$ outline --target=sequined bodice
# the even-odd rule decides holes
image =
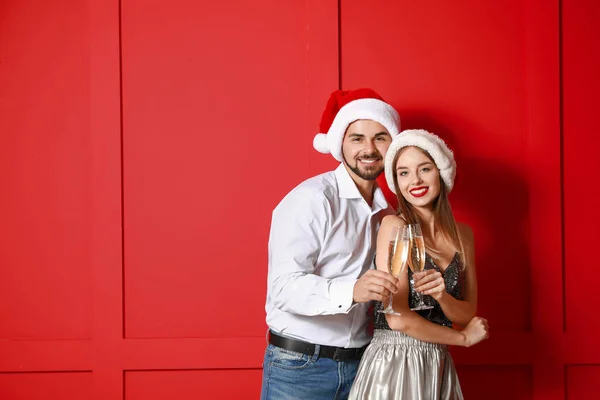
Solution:
[[[442,272],[429,255],[426,256],[425,269],[434,269],[442,273],[445,281],[446,292],[455,298],[461,300],[463,299],[463,289],[465,281],[465,275],[460,258],[457,252],[448,267]],[[452,323],[444,314],[438,302],[430,296],[423,296],[425,303],[433,306],[433,309],[415,311],[420,315],[430,321],[440,325],[451,327]],[[384,308],[381,302],[375,302],[374,325],[375,329],[391,330],[387,322],[384,314],[377,312]],[[418,301],[412,282],[412,272],[409,268],[408,275],[410,291],[409,296],[409,303],[410,307],[415,307]]]

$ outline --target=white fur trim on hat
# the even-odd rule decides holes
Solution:
[[[448,147],[443,140],[436,135],[422,129],[404,130],[395,137],[387,151],[385,159],[385,176],[387,184],[391,191],[395,193],[393,176],[395,171],[395,166],[392,165],[397,152],[404,147],[414,146],[424,150],[430,155],[439,170],[442,179],[449,192],[453,189],[454,181],[456,173],[456,164],[453,153]]]
[[[314,137],[313,142],[313,147],[318,151],[325,154],[329,153],[329,150],[327,146],[327,135],[322,133],[319,133]]]
[[[327,133],[328,134],[320,133],[315,136],[313,140],[313,147],[318,151],[325,154],[330,153],[339,162],[343,162],[342,149],[342,143],[347,127],[352,123],[358,120],[372,120],[378,122],[386,128],[392,138],[398,135],[400,127],[400,119],[398,113],[393,107],[381,100],[370,98],[364,98],[352,101],[343,106],[337,113]]]

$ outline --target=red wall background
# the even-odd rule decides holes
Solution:
[[[335,88],[373,87],[398,108],[405,128],[423,127],[441,134],[455,148],[460,172],[451,200],[458,218],[472,224],[476,236],[481,314],[491,320],[491,339],[471,349],[452,349],[467,399],[588,399],[600,377],[596,283],[600,275],[591,255],[599,237],[597,153],[600,143],[597,125],[600,59],[596,47],[600,6],[595,0],[537,0],[426,2],[379,0],[261,0],[197,1],[3,0],[0,4],[0,258],[0,399],[258,399],[265,338],[266,245],[271,211],[283,195],[303,179],[335,167],[335,161],[312,150],[312,141],[327,95]]]

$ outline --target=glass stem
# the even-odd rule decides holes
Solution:
[[[418,294],[419,296],[419,305],[423,306],[425,305],[424,300],[424,296],[423,294],[419,292]]]

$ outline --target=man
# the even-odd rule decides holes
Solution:
[[[369,302],[373,300],[381,301],[397,290],[398,280],[387,273],[371,269],[376,249],[376,235],[382,216],[391,211],[376,180],[384,169],[384,157],[393,137],[399,133],[399,117],[396,111],[371,89],[360,89],[352,91],[336,91],[331,95],[321,120],[320,129],[313,142],[314,149],[329,154],[342,163],[336,170],[308,179],[290,192],[274,210],[269,241],[269,259],[266,310],[270,337],[263,364],[262,399],[347,399],[363,351],[371,337],[367,330]]]

